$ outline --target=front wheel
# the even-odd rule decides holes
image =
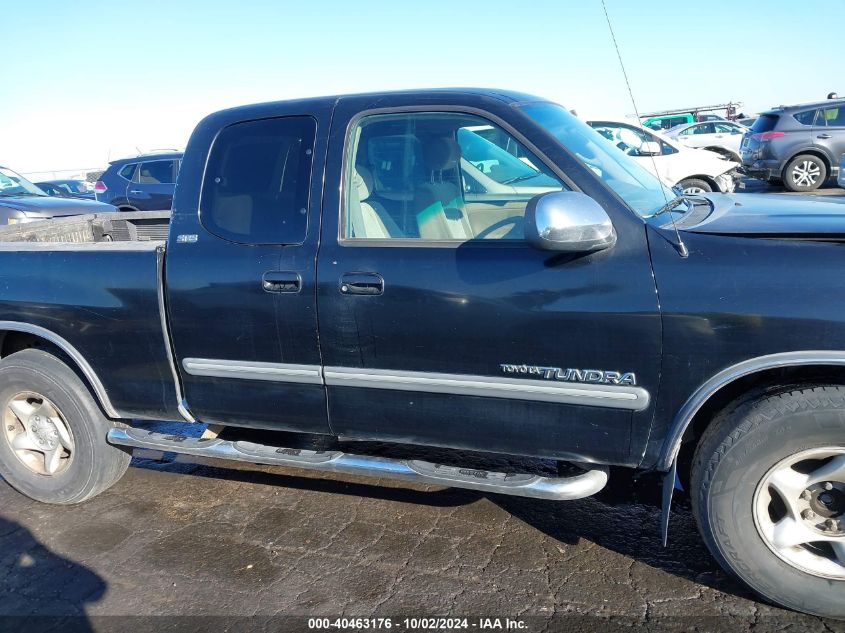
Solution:
[[[69,367],[55,356],[37,349],[26,349],[0,360],[0,414],[4,426],[0,434],[0,475],[12,486],[30,498],[47,503],[66,504],[79,503],[105,490],[121,477],[129,465],[130,455],[106,442],[107,432],[117,424],[105,417],[83,382]]]
[[[702,179],[694,178],[689,178],[681,181],[678,185],[685,194],[692,195],[711,192],[713,190],[710,184]]]
[[[785,187],[791,191],[796,192],[807,192],[815,190],[824,183],[827,177],[827,168],[823,160],[816,156],[812,155],[799,155],[788,163],[784,170],[783,182]]]
[[[719,416],[703,434],[694,458],[691,485],[694,515],[707,546],[723,567],[733,572],[757,592],[779,605],[821,616],[845,618],[845,438],[845,386],[799,389],[768,394],[742,403]]]

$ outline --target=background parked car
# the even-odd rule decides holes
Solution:
[[[114,207],[91,200],[51,197],[24,177],[10,169],[0,166],[0,225],[15,224],[63,216],[110,212],[114,211]]]
[[[685,146],[656,132],[634,124],[615,121],[591,121],[587,123],[628,155],[635,157],[643,167],[671,186],[679,185],[685,193],[698,193],[715,191],[724,192],[732,192],[735,188],[734,172],[739,163],[725,160],[722,156],[706,150],[694,149]]]
[[[839,158],[845,150],[845,99],[837,99],[808,104],[776,108],[761,114],[742,141],[741,152],[742,161],[747,175],[777,183],[781,181],[786,188],[792,191],[812,191],[824,184],[828,177],[839,173]]]
[[[740,154],[740,147],[743,136],[748,130],[745,126],[729,121],[721,120],[695,123],[678,126],[666,132],[667,136],[678,141],[688,147],[709,150],[722,155],[728,159],[737,163],[741,163]]]
[[[59,197],[67,197],[87,199],[96,199],[92,187],[85,180],[65,179],[59,180],[41,181],[34,184],[50,196]]]
[[[167,210],[171,208],[174,189],[183,154],[182,152],[170,152],[144,155],[113,161],[95,184],[96,200],[106,202],[124,211],[150,211]]]

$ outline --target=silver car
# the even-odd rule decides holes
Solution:
[[[110,205],[92,200],[51,197],[21,175],[8,168],[0,166],[0,225],[17,224],[64,216],[114,212],[115,208]]]
[[[705,149],[721,154],[730,160],[736,162],[741,162],[740,155],[740,147],[743,136],[749,128],[735,122],[723,120],[691,123],[677,126],[669,130],[666,134],[684,145],[692,148]]]

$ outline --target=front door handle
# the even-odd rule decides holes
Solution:
[[[384,280],[381,275],[374,273],[345,273],[340,280],[340,291],[342,294],[367,295],[381,295],[384,291]]]
[[[822,134],[817,135],[817,138],[822,139],[829,139],[833,137],[830,134],[824,133]]]
[[[262,277],[262,286],[265,291],[275,293],[296,293],[300,291],[302,283],[299,273],[292,271],[267,271]]]
[[[144,193],[143,191],[139,190],[130,190],[129,194],[140,194]]]

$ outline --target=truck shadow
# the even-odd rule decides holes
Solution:
[[[87,567],[58,555],[39,542],[30,531],[19,524],[0,516],[0,557],[3,573],[0,606],[0,631],[35,633],[58,630],[86,632],[94,630],[85,610],[85,605],[97,602],[105,595],[107,585],[103,579]]]

